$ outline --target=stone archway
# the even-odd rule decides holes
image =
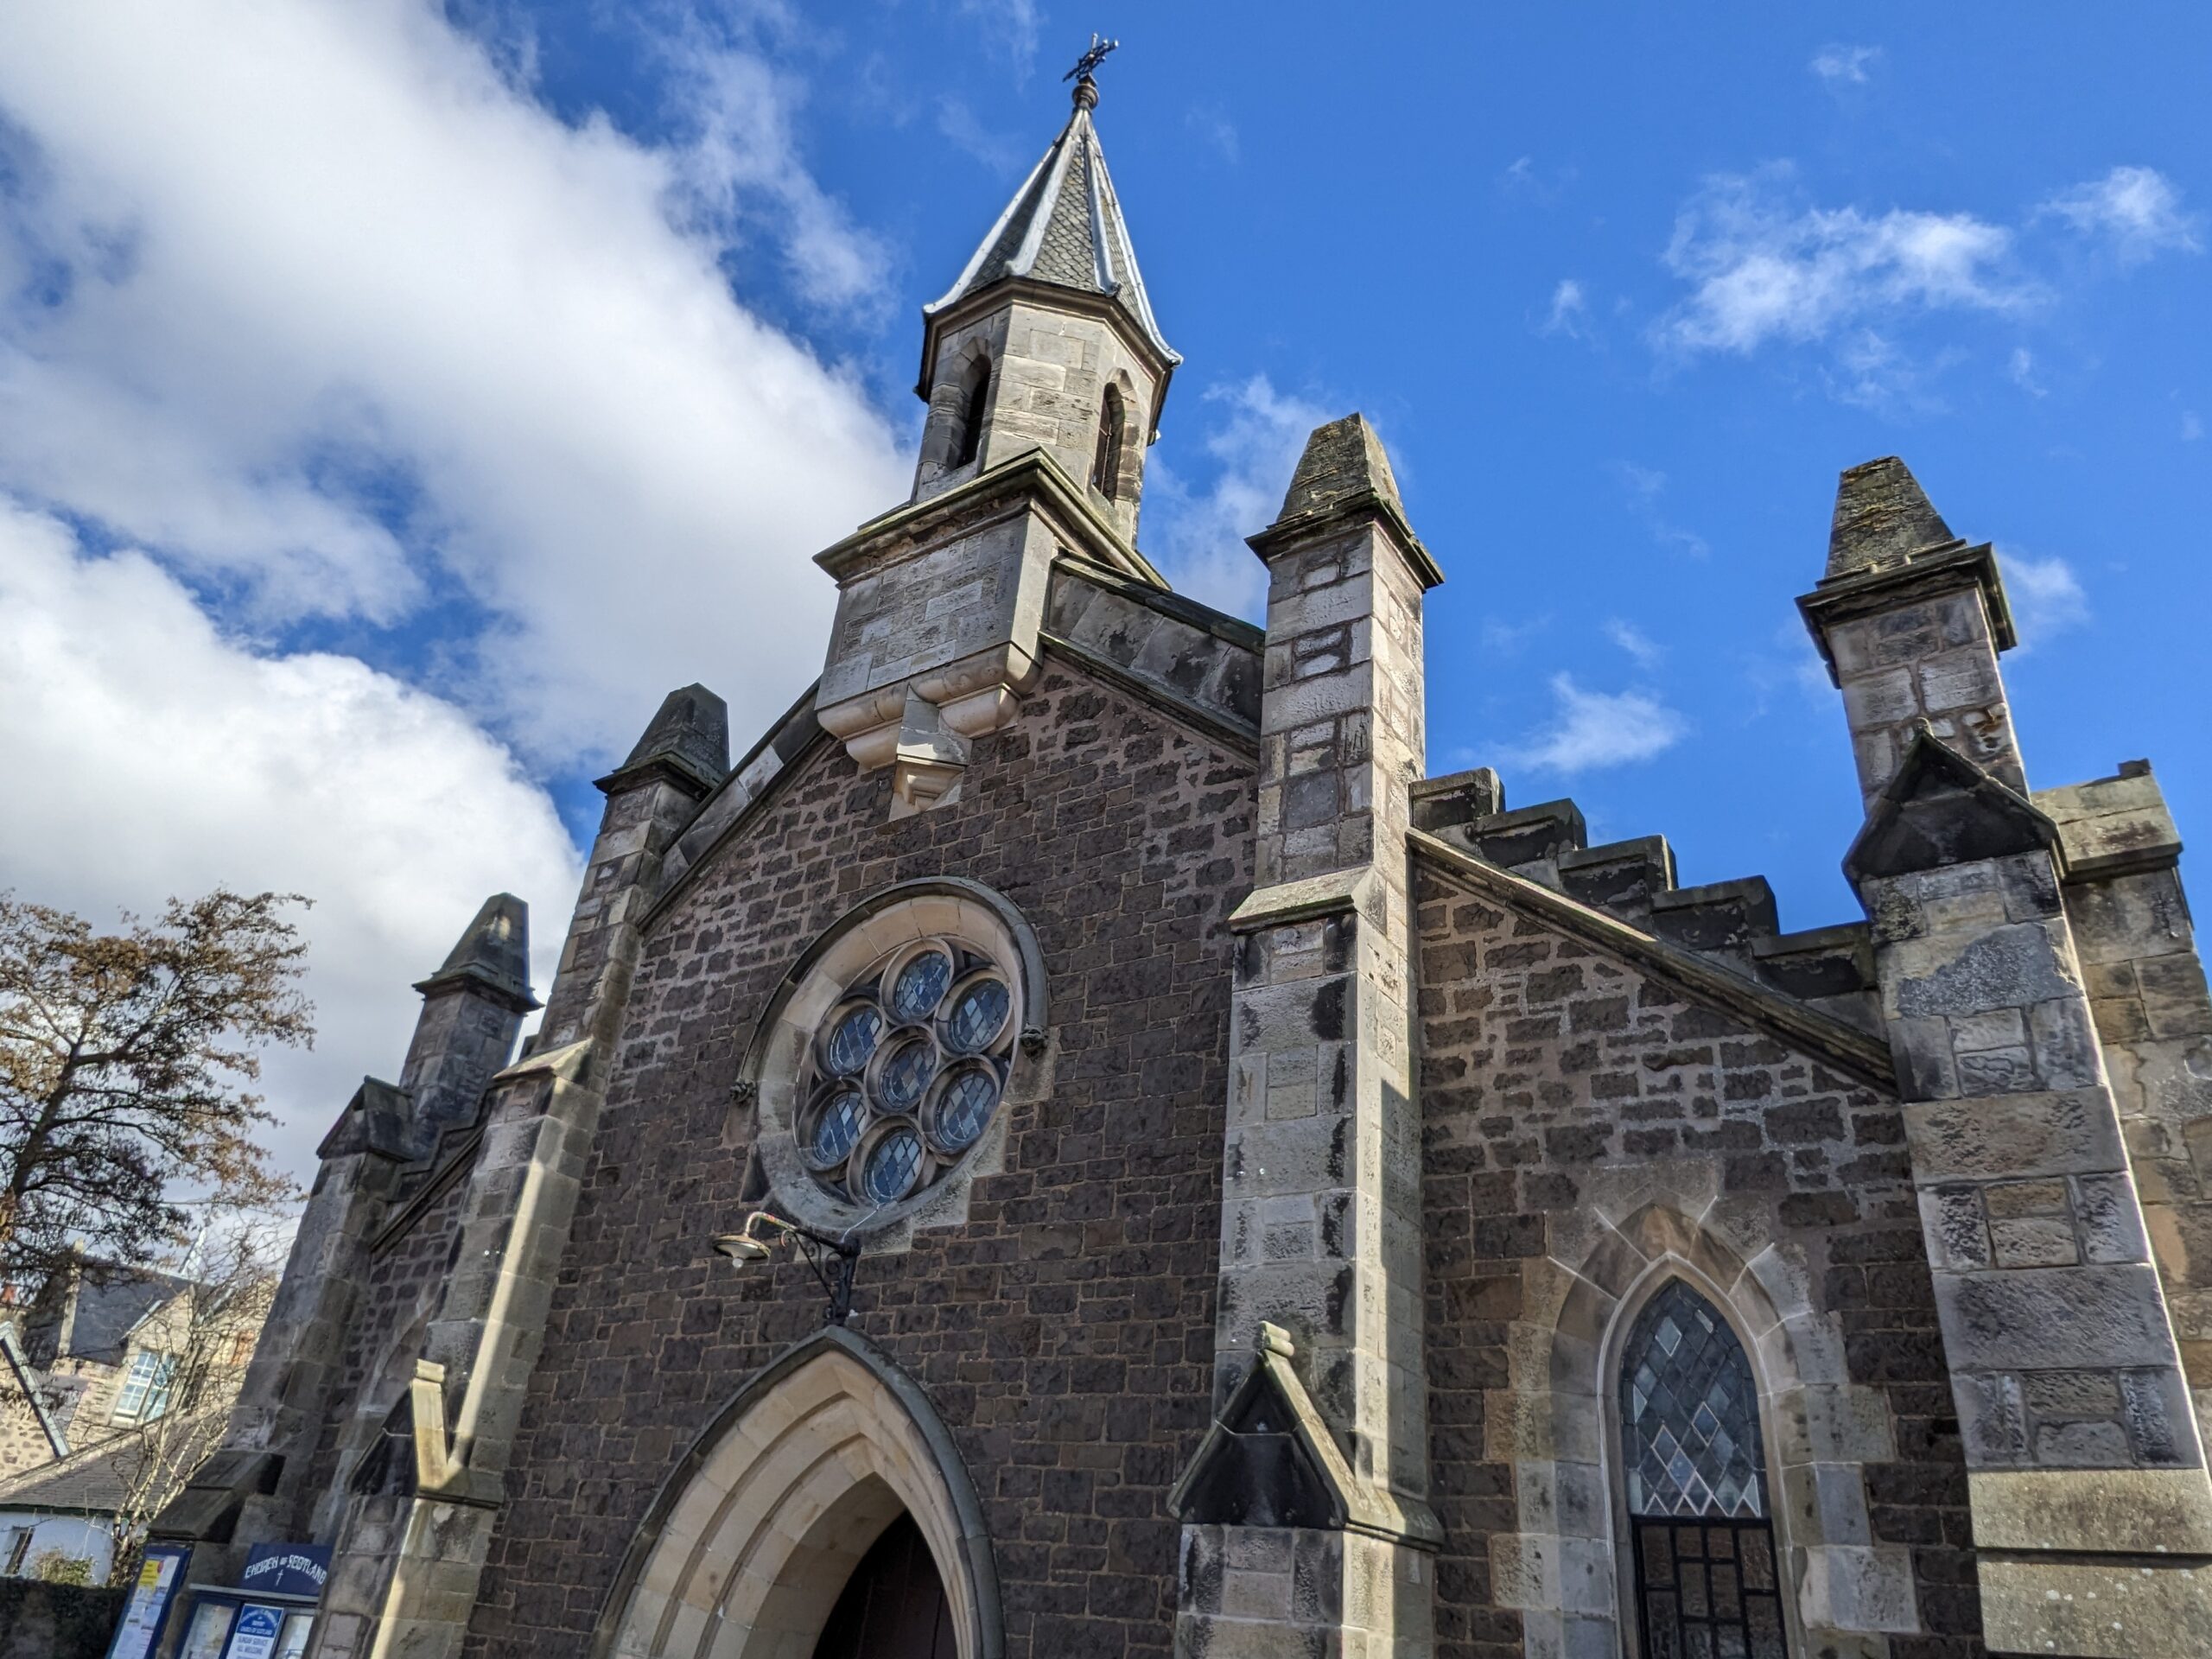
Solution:
[[[832,1326],[785,1353],[710,1423],[663,1487],[623,1562],[594,1635],[594,1659],[782,1659],[810,1654],[841,1592],[872,1545],[903,1513],[918,1529],[943,1584],[961,1659],[1001,1659],[1003,1633],[990,1545],[976,1497],[949,1434],[918,1388],[865,1339]]]
[[[1525,1264],[1528,1300],[1508,1354],[1513,1386],[1490,1397],[1503,1424],[1493,1431],[1515,1467],[1518,1530],[1491,1537],[1491,1572],[1501,1604],[1520,1610],[1532,1650],[1628,1652],[1621,1587],[1629,1579],[1615,1476],[1618,1441],[1611,1404],[1624,1338],[1642,1305],[1670,1279],[1682,1279],[1722,1313],[1744,1343],[1758,1385],[1774,1498],[1777,1542],[1789,1564],[1792,1651],[1818,1651],[1827,1640],[1919,1630],[1907,1552],[1872,1540],[1863,1469],[1895,1456],[1888,1409],[1879,1393],[1851,1382],[1836,1323],[1814,1310],[1800,1267],[1772,1243],[1739,1253],[1708,1201],[1695,1215],[1638,1192],[1619,1206],[1593,1206],[1563,1256]]]

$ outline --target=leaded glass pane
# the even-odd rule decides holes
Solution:
[[[865,1109],[857,1089],[841,1088],[823,1103],[815,1117],[807,1142],[809,1159],[818,1170],[831,1170],[842,1165],[856,1145],[861,1130]]]
[[[883,1136],[867,1154],[862,1182],[868,1199],[878,1205],[892,1203],[903,1196],[913,1185],[923,1153],[919,1138],[912,1129],[900,1128]]]
[[[1683,1281],[1673,1281],[1644,1307],[1630,1332],[1622,1380],[1622,1418],[1630,1511],[1637,1516],[1764,1516],[1757,1395],[1747,1357],[1731,1328],[1709,1303]]]
[[[853,1007],[838,1019],[828,1041],[826,1058],[830,1071],[838,1075],[849,1076],[860,1072],[873,1052],[886,1025],[880,1011],[872,1005],[863,1004]]]
[[[964,1150],[980,1136],[1000,1092],[995,1075],[985,1069],[972,1067],[954,1076],[947,1084],[936,1108],[934,1131],[938,1144],[947,1151]]]
[[[910,1113],[918,1103],[936,1069],[936,1057],[927,1039],[910,1038],[893,1049],[885,1060],[876,1081],[878,1103],[887,1110],[895,1113]]]
[[[1003,1027],[1010,1002],[1009,988],[999,980],[986,978],[971,982],[957,995],[945,1025],[945,1039],[948,1047],[959,1053],[976,1053],[988,1045]]]
[[[899,969],[890,995],[893,1015],[901,1021],[918,1022],[931,1017],[950,982],[953,971],[952,959],[944,951],[932,949],[912,957]]]

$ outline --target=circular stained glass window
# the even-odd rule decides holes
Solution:
[[[930,947],[917,954],[897,969],[889,998],[893,1016],[903,1023],[925,1021],[936,1009],[953,976],[953,963],[950,953],[943,950]]]
[[[986,1065],[968,1065],[950,1075],[938,1095],[929,1116],[930,1137],[941,1150],[953,1154],[964,1150],[979,1139],[1001,1093],[997,1074]]]
[[[910,1128],[897,1127],[874,1141],[863,1160],[862,1189],[872,1204],[880,1205],[893,1203],[906,1196],[916,1184],[925,1158],[920,1136]]]
[[[848,1006],[835,1015],[826,1046],[826,1059],[829,1071],[835,1076],[850,1076],[861,1071],[874,1052],[886,1025],[880,1009],[870,1002]]]
[[[1006,982],[994,975],[974,976],[955,989],[943,1024],[946,1047],[958,1054],[975,1054],[988,1048],[1002,1034],[1011,1007],[1011,994]]]
[[[995,955],[950,937],[911,943],[879,958],[847,984],[810,1044],[800,1097],[809,1103],[794,1124],[801,1160],[824,1191],[844,1201],[877,1208],[905,1199],[942,1179],[989,1130],[1006,1089],[1016,1026],[1011,976]]]

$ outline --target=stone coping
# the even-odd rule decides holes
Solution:
[[[1738,1017],[1895,1099],[1898,1084],[1888,1043],[1834,1018],[1527,879],[1479,861],[1425,831],[1408,830],[1409,849],[1444,876],[1456,880],[1486,896],[1661,976],[1709,1006]]]

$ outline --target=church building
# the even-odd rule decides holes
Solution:
[[[220,1653],[238,1573],[257,1548],[328,1560],[327,1582],[289,1603],[284,1637],[312,1659],[1899,1659],[2212,1654],[2212,1012],[2177,873],[2179,842],[2148,762],[2054,788],[2031,780],[1999,668],[2016,629],[1991,546],[1955,533],[1895,457],[1843,470],[1824,551],[1807,502],[1802,615],[1833,676],[1866,816],[1840,857],[1866,920],[1786,933],[1762,877],[1681,887],[1662,834],[1592,846],[1573,801],[1517,802],[1492,769],[1431,776],[1425,759],[1424,599],[1452,564],[1409,523],[1382,445],[1357,413],[1318,429],[1250,549],[1268,572],[1264,629],[1175,594],[1141,550],[1147,452],[1178,370],[1102,152],[1088,75],[1067,124],[922,324],[918,391],[929,407],[911,494],[816,556],[837,599],[819,677],[767,732],[729,734],[724,702],[699,684],[672,692],[616,770],[552,985],[530,986],[524,906],[495,895],[434,974],[396,1082],[365,1079],[329,1132],[293,1256],[221,1451],[156,1529],[192,1554],[162,1652]]]

